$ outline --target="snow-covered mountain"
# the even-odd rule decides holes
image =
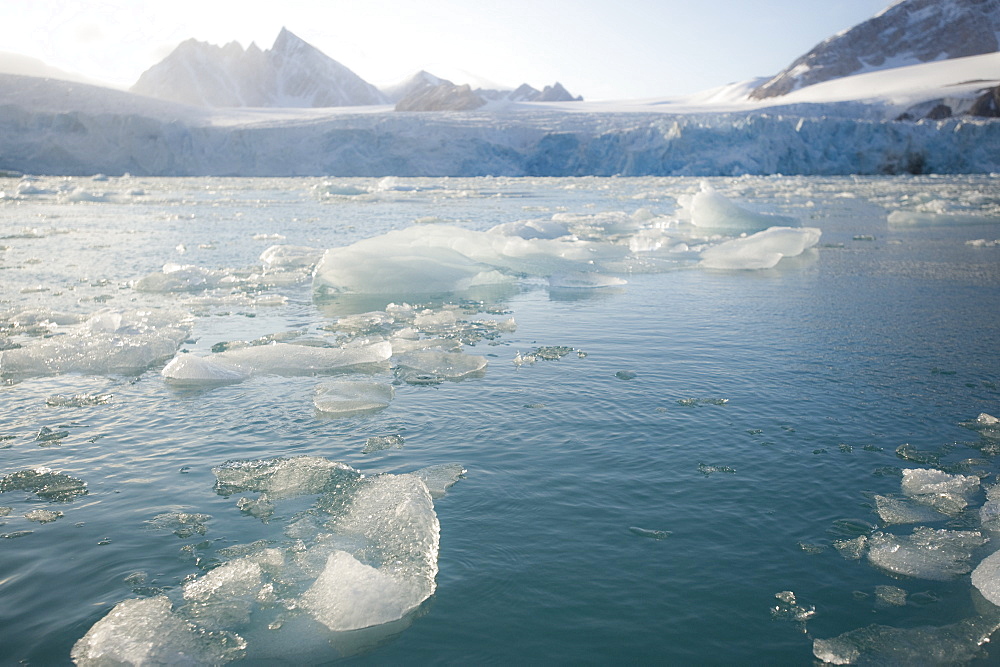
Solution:
[[[1000,0],[900,0],[873,18],[827,39],[796,60],[787,68],[752,91],[751,98],[760,100],[783,95],[814,84],[855,74],[935,61],[990,53],[1000,50]]]
[[[332,107],[383,104],[388,101],[380,91],[347,68],[283,28],[270,49],[262,50],[253,43],[245,50],[238,43],[232,42],[222,47],[191,39],[180,44],[167,58],[143,73],[131,91],[140,94],[191,105],[210,107]]]

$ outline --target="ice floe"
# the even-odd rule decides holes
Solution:
[[[276,342],[268,345],[259,345],[227,350],[206,356],[179,354],[164,367],[161,375],[172,381],[184,384],[203,384],[239,382],[257,374],[291,376],[325,374],[347,371],[386,361],[392,356],[392,346],[387,340],[374,343],[336,347],[323,347]]]
[[[331,416],[347,416],[370,413],[386,408],[394,397],[394,390],[391,385],[377,382],[346,380],[323,383],[314,389],[313,404],[318,411]]]
[[[981,654],[981,647],[1000,625],[999,621],[982,617],[974,617],[954,624],[938,627],[898,628],[875,624],[848,632],[830,639],[814,639],[813,652],[816,658],[828,664],[841,665],[949,665],[964,664]]]
[[[458,352],[443,352],[432,350],[425,350],[406,353],[397,358],[397,372],[404,381],[416,384],[432,384],[433,379],[454,381],[481,376],[489,363],[485,357]]]
[[[817,244],[821,236],[821,231],[816,228],[773,227],[747,237],[734,239],[704,250],[701,255],[701,266],[713,269],[752,270],[773,268],[783,257],[795,257]]]
[[[30,492],[42,499],[60,502],[70,501],[79,496],[88,494],[86,482],[63,473],[54,471],[43,466],[31,469],[27,469],[8,474],[0,478],[0,493],[19,490]]]
[[[681,217],[687,219],[696,227],[722,233],[749,233],[762,231],[775,226],[790,226],[798,223],[794,218],[772,214],[754,212],[737,204],[719,193],[707,183],[702,183],[700,191],[692,196],[682,196],[679,200],[682,206]]]
[[[10,376],[41,376],[68,373],[101,374],[133,374],[142,372],[155,364],[171,357],[188,335],[191,321],[186,314],[171,311],[143,310],[118,310],[108,309],[96,313],[78,325],[66,327],[63,335],[28,342],[22,347],[0,351],[0,374]]]
[[[868,540],[868,559],[874,566],[895,574],[924,579],[946,581],[971,571],[970,560],[977,549],[985,544],[987,540],[979,531],[937,530],[927,527],[916,527],[908,537],[877,531]]]

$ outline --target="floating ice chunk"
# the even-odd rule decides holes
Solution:
[[[224,495],[246,492],[262,492],[274,499],[279,499],[320,493],[361,477],[357,471],[342,463],[329,461],[320,457],[301,456],[292,458],[278,458],[266,460],[233,460],[212,469],[217,479],[215,487],[217,494]]]
[[[185,614],[203,626],[220,629],[245,624],[249,619],[252,612],[262,593],[266,591],[261,565],[253,557],[244,557],[227,562],[213,569],[203,576],[188,582],[184,585],[182,593],[188,604],[184,609]]]
[[[926,527],[917,527],[910,536],[901,536],[880,532],[874,533],[869,539],[868,559],[877,567],[896,574],[925,579],[946,581],[968,572],[972,569],[968,562],[974,550],[986,543],[986,539],[977,531],[934,530]]]
[[[152,528],[163,530],[169,530],[179,537],[186,538],[195,535],[205,535],[207,531],[206,522],[213,518],[209,515],[198,513],[176,512],[159,514],[147,522]]]
[[[64,373],[115,374],[138,374],[156,363],[173,356],[179,346],[188,336],[190,321],[187,315],[168,311],[118,310],[100,311],[83,323],[68,330],[66,334],[34,342],[23,347],[0,352],[0,375],[40,376]]]
[[[203,357],[191,354],[181,354],[172,359],[161,371],[163,377],[180,384],[203,384],[240,382],[248,378],[251,372],[215,362],[211,357]]]
[[[887,221],[890,226],[924,227],[933,226],[950,226],[950,227],[988,224],[998,222],[997,218],[984,216],[915,211],[909,211],[895,210],[888,215]]]
[[[40,523],[47,523],[52,522],[63,516],[62,512],[43,509],[37,509],[28,512],[24,515],[28,520]]]
[[[993,533],[1000,533],[1000,498],[992,498],[985,503],[980,509],[980,521],[982,529]]]
[[[488,362],[485,357],[460,353],[456,353],[429,351],[417,351],[401,355],[398,361],[398,367],[404,376],[417,375],[423,375],[450,380],[459,380],[479,376],[485,372]]]
[[[773,227],[747,237],[734,239],[704,250],[701,255],[701,266],[714,269],[752,270],[773,268],[782,258],[797,256],[817,244],[821,236],[821,230],[814,228]]]
[[[700,192],[689,198],[681,198],[680,202],[683,206],[682,217],[687,217],[695,227],[731,233],[756,232],[775,226],[789,226],[797,224],[797,219],[780,215],[757,213],[742,207],[717,192],[708,183],[702,183]]]
[[[169,263],[164,265],[162,271],[150,274],[137,281],[134,286],[137,291],[155,293],[179,292],[203,290],[218,287],[225,281],[232,282],[233,278],[228,272],[206,269],[198,266]]]
[[[965,664],[982,654],[981,648],[1000,623],[980,616],[942,627],[897,628],[875,624],[845,633],[830,639],[815,639],[813,645],[814,656],[825,663],[837,665],[954,665]]]
[[[314,271],[314,291],[319,296],[331,293],[429,295],[464,291],[476,286],[505,284],[522,274],[545,276],[562,271],[594,271],[594,263],[602,260],[619,259],[627,254],[626,247],[571,240],[528,239],[486,232],[479,232],[446,225],[421,225],[363,240],[352,245],[328,250]]]
[[[860,535],[854,538],[838,540],[834,542],[834,547],[842,557],[848,560],[860,560],[864,555],[868,545],[869,537],[865,535]]]
[[[955,475],[932,469],[907,469],[903,471],[902,492],[920,503],[933,507],[939,511],[949,514],[957,514],[969,504],[971,497],[980,489],[980,478],[975,476]]]
[[[567,224],[560,220],[527,220],[509,222],[500,224],[490,229],[489,233],[513,236],[525,239],[555,239],[566,236],[571,233]]]
[[[977,239],[973,240],[965,241],[965,245],[976,247],[986,247],[991,248],[996,247],[1000,247],[1000,239],[989,240],[987,239]]]
[[[888,525],[924,523],[945,520],[946,516],[931,508],[909,499],[890,498],[885,496],[875,495],[876,510],[881,519]]]
[[[328,415],[339,416],[347,416],[373,412],[386,408],[394,397],[394,388],[390,385],[381,383],[364,381],[346,381],[329,382],[315,388],[313,402],[316,409]]]
[[[623,279],[592,272],[567,272],[553,275],[549,277],[550,287],[557,289],[596,289],[623,285],[628,283]]]
[[[370,453],[387,449],[401,449],[404,445],[404,437],[397,434],[382,436],[374,436],[367,438],[362,453]]]
[[[432,498],[436,499],[444,496],[449,488],[462,478],[467,471],[461,464],[453,463],[430,466],[415,471],[411,473],[422,480],[428,488]]]
[[[657,540],[662,540],[668,538],[672,533],[672,531],[662,530],[648,529],[635,526],[630,526],[629,530],[631,533],[640,537]]]
[[[316,619],[334,631],[349,631],[387,623],[399,619],[425,599],[420,589],[385,572],[360,562],[349,553],[338,551],[329,556],[325,569],[301,599],[302,607],[311,612]]]
[[[364,545],[352,555],[342,551],[331,554],[322,573],[301,599],[301,605],[332,630],[343,631],[372,626],[400,619],[430,596],[436,588],[437,560],[440,535],[440,527],[429,491],[423,481],[413,475],[383,475],[366,481],[355,494],[345,515],[336,521],[336,528],[341,534],[359,539]]]
[[[887,585],[880,585],[875,588],[876,603],[882,606],[905,606],[906,602],[907,594],[906,590],[899,587]]]
[[[974,570],[971,577],[972,584],[977,588],[984,597],[995,605],[1000,606],[1000,551],[996,551],[982,561]]]
[[[206,632],[173,612],[169,599],[163,595],[151,598],[126,600],[118,604],[74,645],[70,656],[79,667],[94,667],[107,665],[200,664],[221,664],[242,657],[246,642],[236,634],[228,632]]]
[[[87,494],[86,482],[44,467],[39,467],[32,469],[26,469],[6,475],[0,479],[0,493],[9,491],[22,490],[31,492],[43,499],[62,502],[71,500],[78,496]]]
[[[458,322],[458,318],[454,310],[433,310],[427,309],[416,315],[413,323],[414,327],[425,331],[429,329],[446,329],[455,327]]]
[[[107,393],[102,393],[98,394],[77,394],[73,395],[61,394],[50,395],[46,400],[46,405],[53,407],[84,407],[110,404],[113,398],[113,394]]]
[[[318,262],[324,253],[323,249],[304,246],[286,245],[274,245],[261,252],[260,261],[269,269],[278,268],[293,268],[312,267]]]
[[[184,383],[214,383],[237,382],[244,380],[255,374],[264,374],[290,376],[332,373],[386,361],[392,356],[392,345],[386,341],[375,343],[334,348],[280,343],[253,346],[228,350],[204,357],[186,354],[179,355],[164,367],[162,374],[165,378]]]

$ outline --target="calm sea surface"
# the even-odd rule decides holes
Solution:
[[[166,381],[160,371],[178,348],[204,356],[241,340],[335,341],[337,319],[387,304],[316,303],[310,279],[255,283],[262,252],[275,243],[326,249],[432,221],[480,231],[515,220],[565,218],[673,224],[681,197],[699,191],[695,179],[145,179],[38,179],[16,197],[17,180],[0,183],[8,196],[0,201],[0,349],[23,349],[72,336],[79,317],[144,309],[175,313],[185,331],[166,354],[127,374],[87,370],[12,372],[0,367],[0,535],[0,664],[69,665],[74,644],[121,601],[165,595],[177,606],[183,588],[258,540],[283,550],[304,539],[293,520],[313,499],[278,500],[266,521],[236,504],[245,494],[218,493],[214,469],[230,461],[314,456],[342,463],[370,476],[458,463],[467,472],[433,504],[441,528],[435,591],[415,612],[380,629],[282,639],[280,626],[271,631],[286,663],[429,664],[814,664],[813,643],[875,624],[913,631],[905,636],[874,633],[862,644],[881,656],[900,643],[963,641],[974,665],[997,661],[956,635],[963,622],[992,623],[999,612],[973,588],[968,572],[997,547],[986,541],[945,563],[950,573],[939,577],[938,547],[912,556],[930,561],[931,578],[876,565],[858,537],[909,536],[918,526],[997,537],[982,526],[980,512],[998,472],[998,440],[962,424],[984,413],[1000,417],[1000,245],[1000,177],[712,179],[716,190],[738,204],[793,217],[824,234],[818,246],[765,271],[709,271],[687,255],[635,253],[615,274],[628,284],[589,290],[553,289],[543,277],[528,277],[479,301],[451,299],[458,322],[515,320],[517,326],[436,330],[490,362],[484,375],[426,386],[402,381],[390,362],[362,377],[394,385],[395,399],[382,411],[336,419],[316,411],[312,393],[324,377],[261,373],[239,383],[192,387]],[[885,498],[921,508],[900,490],[903,469],[937,469],[982,479],[961,506],[919,523],[891,523],[877,510]],[[208,290],[190,283],[181,291],[141,291],[137,283],[172,262],[213,271]],[[41,467],[86,484],[84,492],[59,497],[22,480]],[[544,347],[567,347],[529,364],[514,359]],[[252,642],[245,662],[280,662]],[[928,215],[901,225],[886,221],[897,210]],[[368,438],[401,435],[380,450]],[[245,620],[220,629],[244,635]]]

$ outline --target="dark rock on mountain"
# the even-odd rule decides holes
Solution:
[[[813,84],[858,73],[940,60],[990,53],[1000,49],[1000,0],[902,0],[871,19],[829,38],[795,61],[783,71],[753,90],[749,97],[759,100],[776,97]]]

